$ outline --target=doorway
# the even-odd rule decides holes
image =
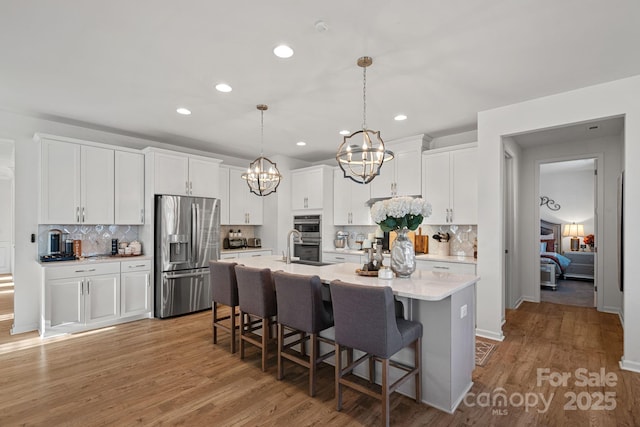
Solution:
[[[595,307],[597,303],[596,263],[597,206],[597,158],[586,158],[582,159],[543,163],[539,164],[540,231],[540,301],[568,305],[587,307]]]

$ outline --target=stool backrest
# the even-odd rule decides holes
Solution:
[[[326,323],[321,321],[325,311],[322,300],[322,283],[317,275],[310,276],[306,275],[291,274],[286,272],[276,271],[273,275],[276,290],[276,294],[278,309],[278,322],[295,329],[312,333],[322,330],[321,324]]]
[[[235,269],[238,287],[239,306],[241,311],[265,318],[272,316],[277,314],[277,306],[275,293],[275,289],[271,272],[269,268],[260,269],[236,264]]]
[[[239,304],[238,297],[238,291],[235,267],[238,263],[232,262],[233,263],[214,261],[209,262],[210,277],[211,293],[213,301],[234,307]]]
[[[342,345],[364,351],[385,358],[391,348],[402,347],[402,338],[397,326],[395,305],[392,290],[389,286],[368,286],[352,284],[337,280],[330,282],[330,286],[335,326],[335,341]]]

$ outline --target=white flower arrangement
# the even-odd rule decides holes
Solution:
[[[430,216],[432,211],[431,204],[422,198],[402,197],[396,197],[377,202],[371,207],[371,216],[374,222],[378,224],[383,231],[387,232],[406,227],[411,230],[415,230],[422,222],[424,218]]]

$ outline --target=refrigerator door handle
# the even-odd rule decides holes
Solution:
[[[191,273],[171,274],[164,273],[166,274],[166,279],[169,280],[177,279],[181,278],[196,277],[202,276],[210,274],[208,270],[204,270],[206,271]]]
[[[198,206],[194,202],[191,206],[191,260],[194,264],[198,262],[198,251],[197,253],[198,243],[197,241],[198,237]]]

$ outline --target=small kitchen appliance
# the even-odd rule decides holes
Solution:
[[[61,252],[62,238],[62,231],[58,229],[51,229],[48,234],[48,255],[58,254]]]
[[[255,248],[260,248],[262,247],[261,242],[261,240],[262,239],[253,237],[254,238],[246,238],[247,242],[246,246],[248,247]]]

